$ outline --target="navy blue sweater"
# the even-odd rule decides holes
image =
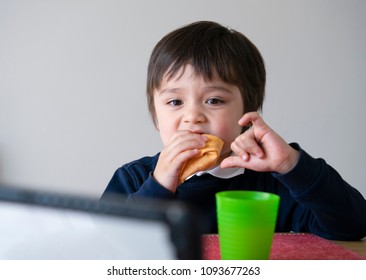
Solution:
[[[217,233],[215,193],[225,190],[256,190],[274,193],[280,196],[280,204],[276,228],[276,232],[309,232],[328,239],[349,240],[357,240],[366,236],[366,202],[362,195],[354,188],[344,181],[338,173],[322,159],[314,159],[297,145],[291,145],[300,151],[300,157],[298,163],[289,173],[281,175],[275,173],[257,172],[249,170],[245,170],[244,174],[228,179],[220,179],[208,174],[200,176],[195,176],[178,186],[175,194],[161,186],[152,176],[160,154],[150,157],[144,157],[138,160],[128,163],[117,169],[101,198],[103,199],[114,193],[126,195],[129,201],[135,201],[146,197],[172,200],[176,199],[186,202],[202,212],[209,226],[208,232]]]

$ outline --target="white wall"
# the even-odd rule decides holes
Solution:
[[[245,0],[206,1],[94,0],[33,0],[0,0],[0,182],[21,185],[42,189],[95,196],[100,195],[117,167],[140,156],[156,154],[161,148],[160,139],[152,124],[146,108],[145,95],[145,80],[147,63],[151,50],[162,36],[176,28],[196,20],[213,20],[243,32],[259,47],[265,59],[268,72],[267,96],[264,108],[264,116],[268,123],[289,142],[297,141],[314,157],[323,157],[342,174],[345,179],[366,195],[366,179],[365,172],[366,154],[364,146],[366,113],[363,109],[366,99],[366,30],[366,2],[353,0],[253,1]]]

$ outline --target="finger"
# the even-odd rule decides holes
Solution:
[[[245,114],[244,114],[239,121],[239,125],[244,126],[251,126],[255,128],[260,128],[267,127],[267,125],[264,121],[262,117],[256,112],[250,112]]]
[[[253,138],[258,142],[256,143],[262,144],[264,137],[269,134],[267,133],[273,132],[270,127],[266,124],[260,115],[256,112],[251,112],[242,116],[242,117],[239,121],[240,126],[241,125],[246,126],[251,123],[251,129],[250,129],[245,132],[252,132],[253,134]]]
[[[169,142],[169,144],[175,142],[183,142],[192,139],[202,140],[206,141],[207,139],[207,137],[205,135],[193,133],[190,131],[186,130],[182,130],[174,133]]]
[[[258,144],[256,140],[254,137],[253,133],[249,132],[246,132],[235,139],[231,146],[232,151],[237,155],[242,157],[244,161],[245,160],[248,160],[249,155],[253,155],[259,158],[261,158],[264,156],[264,152],[262,148],[259,143]]]
[[[237,156],[231,156],[226,158],[221,162],[220,167],[222,168],[226,168],[239,167],[246,168],[246,161],[244,161],[241,157]]]
[[[177,154],[171,163],[173,165],[174,165],[179,171],[185,163],[190,159],[194,157],[199,154],[199,150],[197,149],[193,149],[191,150],[186,150]]]
[[[172,153],[174,156],[174,154],[182,152],[186,150],[198,149],[203,147],[206,145],[207,137],[202,135],[191,133],[182,132],[175,134],[172,138],[170,142],[165,148],[165,149],[168,153]]]
[[[221,162],[220,167],[223,168],[233,168],[231,167],[243,168],[260,172],[267,172],[271,170],[265,160],[259,159],[253,156],[249,157],[249,159],[245,161],[241,158],[243,157],[235,156],[231,156],[226,158]]]

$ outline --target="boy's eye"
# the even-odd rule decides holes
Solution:
[[[206,101],[206,102],[211,105],[217,105],[223,103],[223,100],[216,98],[211,98]]]
[[[180,100],[172,100],[167,103],[168,104],[172,106],[177,106],[182,105],[182,101]]]

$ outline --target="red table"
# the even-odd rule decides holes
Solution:
[[[366,256],[361,255],[334,243],[331,241],[306,233],[275,233],[270,254],[270,259],[275,260],[359,260],[366,259]],[[208,260],[220,260],[219,242],[217,234],[211,234],[202,236],[202,258]]]

